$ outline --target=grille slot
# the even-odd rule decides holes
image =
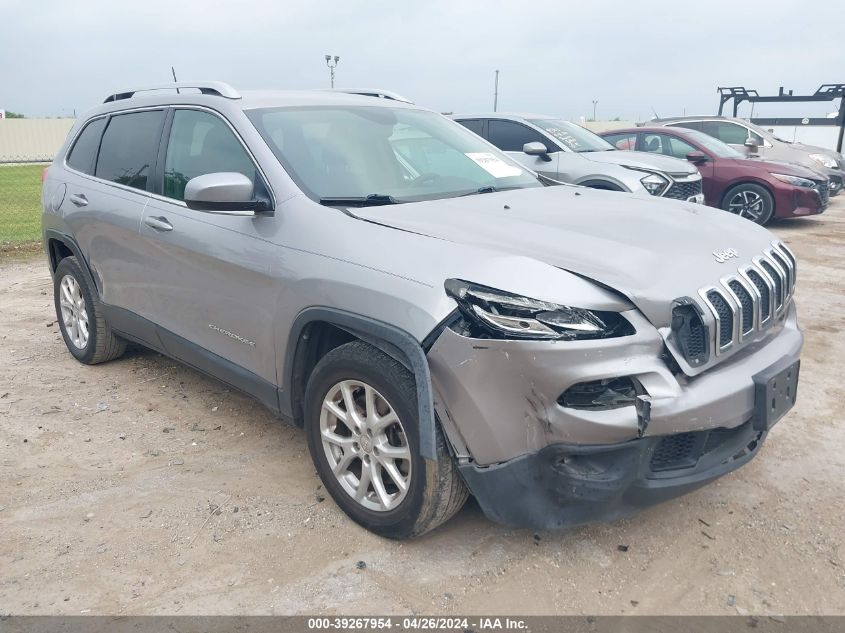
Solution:
[[[775,307],[776,311],[782,307],[784,298],[783,293],[783,281],[780,275],[768,261],[761,261],[761,265],[774,283],[775,289]]]
[[[702,183],[701,179],[696,181],[688,182],[676,182],[664,193],[663,197],[682,200],[688,200],[689,198],[702,192]]]
[[[733,339],[734,319],[734,314],[733,310],[726,300],[718,290],[710,290],[707,294],[707,298],[718,316],[719,320],[717,327],[717,333],[720,348],[725,348],[730,345]]]
[[[793,272],[791,267],[784,256],[778,251],[772,251],[772,257],[780,266],[783,270],[787,281],[787,290],[786,295],[789,296],[789,289],[794,285]]]
[[[741,325],[743,336],[749,333],[753,330],[754,324],[754,302],[751,294],[738,280],[734,279],[727,284],[736,296],[742,308],[742,320]]]
[[[761,323],[767,322],[770,316],[770,312],[771,294],[769,286],[764,280],[762,276],[755,270],[749,269],[747,273],[748,276],[754,284],[761,296]]]

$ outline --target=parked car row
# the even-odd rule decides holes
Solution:
[[[313,464],[328,493],[350,518],[383,537],[406,538],[431,530],[458,512],[470,493],[492,520],[516,527],[557,528],[621,517],[705,485],[757,456],[770,430],[795,403],[803,338],[794,306],[797,259],[783,243],[763,227],[700,204],[701,180],[692,163],[657,154],[619,151],[600,138],[553,118],[461,118],[493,143],[504,143],[498,124],[520,124],[505,152],[441,115],[397,99],[318,91],[241,93],[225,83],[182,83],[118,92],[78,119],[43,180],[43,236],[62,336],[71,356],[88,365],[116,359],[130,340],[180,360],[257,398],[283,419],[303,428]],[[583,179],[582,184],[638,192],[628,194],[559,185],[559,178]],[[543,177],[524,165],[554,164]]]
[[[619,149],[628,149],[654,153],[686,160],[697,166],[703,180],[703,189],[706,204],[723,209],[762,224],[774,217],[785,218],[821,213],[828,205],[828,179],[818,172],[797,164],[750,158],[723,142],[696,130],[679,127],[639,127],[628,129],[620,129],[602,133],[602,137]]]
[[[662,120],[659,127],[609,131],[599,135],[573,123],[550,116],[508,113],[454,114],[454,119],[530,169],[554,181],[600,189],[638,193],[704,203],[736,214],[763,225],[773,218],[791,218],[823,213],[830,198],[842,189],[845,163],[839,153],[786,142],[748,122],[718,117]]]

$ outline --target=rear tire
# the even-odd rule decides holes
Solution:
[[[127,343],[114,334],[105,319],[101,304],[95,290],[90,287],[77,259],[72,256],[60,260],[54,275],[54,299],[57,317],[65,344],[72,355],[79,361],[85,364],[97,364],[114,359],[122,355]]]
[[[743,183],[733,187],[723,196],[722,209],[750,220],[764,226],[774,215],[775,207],[773,198],[767,189],[759,185],[751,183]]]
[[[455,466],[440,429],[436,428],[436,460],[423,459],[419,451],[419,428],[415,378],[403,365],[369,344],[354,341],[333,349],[319,361],[309,378],[305,396],[305,424],[309,450],[316,469],[326,489],[340,508],[358,524],[384,537],[399,539],[417,536],[436,528],[461,509],[469,493]]]

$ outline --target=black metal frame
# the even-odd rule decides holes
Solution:
[[[733,99],[733,116],[737,117],[738,107],[742,102],[759,103],[815,102],[840,100],[839,112],[836,118],[799,118],[795,117],[751,118],[752,122],[758,125],[794,125],[839,126],[839,132],[837,142],[837,151],[841,152],[845,130],[845,83],[821,85],[812,95],[794,95],[792,89],[784,93],[784,88],[780,86],[778,95],[762,96],[755,90],[740,86],[726,87],[718,87],[720,98],[718,114],[722,116],[724,105]]]

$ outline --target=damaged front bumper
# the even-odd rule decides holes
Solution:
[[[561,527],[597,520],[609,520],[690,491],[742,465],[757,453],[769,427],[757,424],[759,378],[797,363],[803,340],[793,305],[763,340],[753,342],[723,362],[692,378],[671,370],[664,341],[659,332],[636,310],[623,313],[637,331],[631,336],[585,341],[520,341],[467,338],[447,327],[428,352],[435,395],[435,408],[469,488],[491,520],[514,526]],[[609,406],[601,406],[605,394],[591,402],[600,406],[581,408],[568,405],[564,395],[573,385],[627,377],[639,387],[633,403],[623,407],[609,398]]]
[[[734,429],[711,430],[664,437],[650,437],[619,444],[590,446],[557,444],[506,463],[487,467],[478,467],[473,464],[461,464],[460,470],[467,484],[487,517],[503,525],[518,528],[548,529],[570,527],[596,521],[611,521],[634,513],[644,508],[689,492],[743,465],[758,453],[767,433],[756,429],[750,420]]]

